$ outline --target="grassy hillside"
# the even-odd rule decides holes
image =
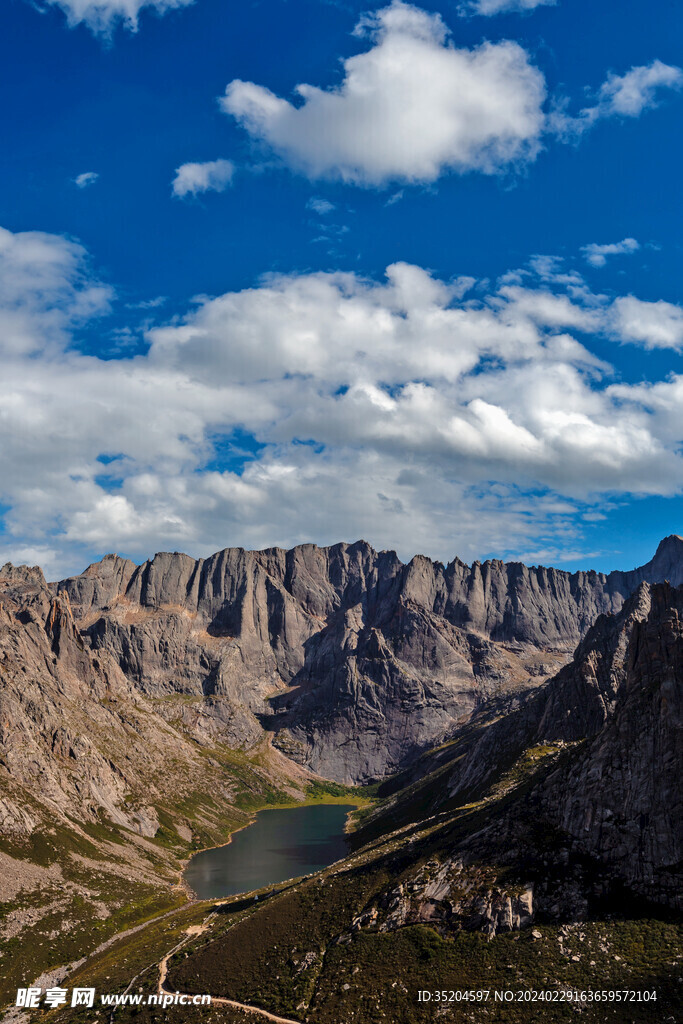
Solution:
[[[204,786],[179,777],[176,797],[154,805],[161,825],[153,838],[141,837],[101,816],[98,822],[50,823],[37,803],[34,812],[41,824],[27,837],[0,838],[0,864],[14,885],[0,884],[0,1005],[14,998],[18,986],[29,984],[41,974],[78,961],[113,935],[187,903],[189,893],[178,883],[183,864],[194,851],[226,842],[233,831],[244,826],[261,807],[298,804],[306,800],[339,799],[318,784],[313,791],[305,782],[279,775],[261,751],[250,756],[220,746],[199,751],[207,762]],[[230,790],[230,803],[221,793]]]
[[[420,823],[405,824],[368,842],[342,862],[314,876],[260,892],[258,903],[249,895],[179,910],[86,964],[73,979],[109,991],[133,991],[156,992],[160,961],[181,942],[168,961],[168,989],[227,998],[309,1024],[413,1024],[442,1021],[561,1022],[579,1019],[597,1024],[675,1020],[680,1009],[683,933],[677,917],[607,885],[605,872],[587,858],[563,857],[564,836],[531,819],[523,821],[524,845],[511,825],[527,803],[535,783],[573,753],[571,748],[531,748],[504,770],[481,798]],[[531,886],[539,906],[533,925],[487,935],[483,920],[473,926],[473,910],[485,899],[494,905],[518,897]],[[257,1017],[216,1003],[212,1008],[118,1009],[115,1018],[118,1022],[181,1021],[237,1024]],[[627,1003],[581,999],[582,991],[639,991],[657,998]],[[578,997],[525,1001],[524,992],[578,993]],[[84,1011],[62,1011],[59,1021],[91,1023]],[[420,991],[468,994],[425,1000]],[[436,892],[445,871],[448,876],[448,894]],[[572,902],[594,892],[575,914]],[[188,926],[203,924],[202,934],[186,934]],[[473,836],[479,856],[470,856]],[[416,792],[407,786],[406,801]]]

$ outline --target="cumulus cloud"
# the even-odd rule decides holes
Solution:
[[[617,243],[602,244],[592,243],[582,247],[581,250],[588,263],[594,267],[602,267],[606,265],[608,256],[626,254],[632,254],[640,249],[639,243],[634,238],[626,238]]]
[[[581,524],[609,494],[677,494],[683,487],[683,375],[636,386],[614,384],[611,367],[590,351],[593,334],[644,344],[680,344],[683,332],[678,306],[592,294],[580,277],[555,260],[541,258],[494,286],[464,278],[440,280],[419,266],[393,263],[380,281],[346,272],[272,275],[250,288],[200,300],[182,317],[150,328],[146,353],[106,360],[80,354],[72,335],[87,316],[102,315],[112,296],[91,277],[82,248],[54,235],[0,233],[0,504],[4,506],[4,552],[45,552],[53,573],[78,569],[92,556],[112,548],[139,557],[167,547],[201,555],[229,544],[257,547],[310,540],[325,543],[362,537],[407,557],[419,549],[439,558],[473,557],[486,550],[572,549],[581,542]]]
[[[235,168],[231,161],[223,159],[201,163],[185,163],[176,169],[172,186],[173,194],[178,197],[193,196],[208,191],[223,191],[232,184]]]
[[[69,26],[74,27],[83,23],[94,33],[106,37],[110,37],[117,24],[121,23],[131,31],[137,31],[139,15],[143,8],[149,8],[161,16],[173,9],[185,7],[195,0],[43,0],[43,3],[60,8],[66,15]]]
[[[683,72],[680,68],[665,64],[655,59],[650,65],[633,67],[622,77],[611,73],[601,87],[596,108],[598,116],[638,117],[646,109],[656,105],[658,90],[663,89],[680,89],[683,84]]]
[[[486,16],[491,16],[503,13],[530,11],[542,5],[554,5],[558,0],[470,0],[470,2],[463,5],[463,11]]]
[[[514,41],[486,42],[472,48],[456,47],[440,14],[428,12],[401,0],[395,0],[388,6],[361,18],[354,33],[369,40],[369,49],[343,61],[343,78],[338,85],[322,89],[310,84],[298,84],[292,101],[257,83],[237,79],[230,82],[219,102],[224,112],[234,118],[252,137],[279,157],[288,167],[313,179],[335,179],[365,187],[434,182],[441,174],[476,172],[494,174],[517,169],[535,159],[547,138],[574,141],[601,119],[635,117],[656,104],[661,90],[681,88],[683,70],[657,60],[620,75],[611,73],[594,95],[594,103],[572,115],[568,100],[551,96],[549,111],[545,109],[547,94],[545,78],[521,46]],[[484,15],[527,10],[553,0],[472,0],[464,10]]]
[[[325,89],[305,84],[296,86],[298,102],[293,103],[254,83],[235,79],[227,86],[221,108],[239,122],[255,139],[262,141],[290,165],[312,178],[335,178],[365,186],[380,185],[391,181],[432,182],[445,171],[494,173],[535,158],[539,150],[544,121],[545,80],[541,72],[533,66],[526,51],[515,42],[485,43],[471,49],[455,47],[440,16],[396,0],[389,6],[362,18],[355,32],[371,39],[370,49],[344,61],[344,78],[337,87]]]
[[[624,341],[638,343],[649,349],[660,348],[683,349],[683,307],[660,300],[655,302],[647,302],[630,295],[618,298],[614,301],[614,323],[617,336]]]
[[[566,104],[558,106],[548,117],[548,130],[565,139],[577,138],[600,120],[617,117],[622,118],[637,118],[647,109],[657,106],[660,92],[664,89],[679,90],[683,87],[683,69],[665,64],[659,60],[655,60],[648,65],[634,66],[622,76],[610,73],[597,92],[594,104],[581,110],[578,115],[567,114]]]
[[[90,281],[85,250],[77,244],[60,237],[40,232],[12,233],[0,227],[0,352],[6,356],[16,355],[29,356],[54,350],[60,350],[69,343],[72,329],[93,317],[108,312],[111,295],[110,288]]]
[[[80,189],[84,189],[94,184],[99,179],[99,174],[95,172],[85,172],[78,175],[74,180],[74,184]]]

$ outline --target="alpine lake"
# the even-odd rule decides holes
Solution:
[[[347,815],[355,809],[353,805],[333,804],[312,804],[300,807],[264,810],[258,813],[254,822],[234,834],[227,845],[201,851],[193,856],[184,872],[184,880],[200,899],[217,899],[251,891],[295,877],[313,873],[344,857],[349,849],[345,828]]]

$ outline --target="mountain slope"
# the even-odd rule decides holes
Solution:
[[[610,873],[628,883],[635,891],[683,910],[683,788],[680,781],[683,762],[683,589],[662,585],[643,589],[632,601],[633,623],[624,638],[624,650],[614,671],[616,690],[614,708],[603,729],[590,739],[581,757],[549,780],[541,798],[544,811],[578,846],[609,866]]]
[[[683,677],[683,589],[642,579],[660,573],[679,578],[683,540],[668,538],[648,565],[627,574],[570,574],[498,564],[443,567],[418,558],[405,567],[392,555],[357,545],[254,553],[227,551],[205,561],[163,554],[141,567],[112,555],[74,579],[48,586],[39,570],[5,566],[0,572],[0,726],[1,914],[9,990],[42,969],[73,960],[117,929],[185,899],[172,886],[183,858],[194,847],[219,842],[257,808],[287,793],[301,798],[310,778],[296,762],[321,766],[330,777],[363,778],[401,771],[379,787],[380,806],[360,822],[354,855],[249,913],[245,928],[218,927],[170,978],[180,985],[220,983],[217,990],[297,1015],[299,1006],[316,1021],[342,1021],[331,997],[340,972],[358,966],[365,980],[354,987],[358,1001],[368,993],[367,959],[401,949],[418,974],[425,948],[447,957],[453,983],[471,983],[441,943],[460,935],[486,935],[498,942],[536,926],[558,943],[571,921],[595,929],[594,958],[615,932],[603,914],[625,909],[625,896],[676,909],[681,885],[681,688]],[[567,985],[580,981],[552,956],[544,970]],[[252,957],[237,990],[224,965]],[[643,968],[643,981],[668,968],[658,953]],[[511,951],[501,946],[490,967],[500,974]],[[313,918],[320,933],[315,950],[306,946]],[[664,934],[655,909],[650,936]],[[569,664],[566,646],[584,633]],[[613,980],[635,984],[634,973]]]
[[[93,650],[110,652],[127,678],[145,693],[159,698],[180,693],[193,697],[182,710],[184,724],[237,747],[256,743],[266,728],[287,756],[332,779],[350,784],[385,777],[399,770],[424,751],[456,735],[475,713],[493,701],[513,707],[516,699],[548,679],[566,659],[599,614],[617,612],[641,581],[683,583],[683,539],[673,536],[663,540],[651,562],[630,572],[578,573],[492,561],[467,567],[457,559],[445,566],[418,555],[406,566],[391,552],[376,552],[363,542],[322,549],[307,544],[287,552],[275,548],[255,553],[231,548],[199,561],[180,554],[161,554],[140,566],[110,555],[78,576],[53,585],[54,593],[67,595],[80,629]]]
[[[527,733],[517,757],[500,760],[477,798],[467,791],[453,803],[390,831],[392,812],[416,797],[410,786],[380,811],[385,826],[373,840],[362,827],[356,837],[359,848],[346,860],[248,912],[218,917],[206,935],[172,959],[169,969],[170,988],[193,992],[209,991],[313,1023],[368,1022],[438,1020],[443,1007],[418,1005],[418,989],[594,990],[623,988],[657,993],[650,1006],[581,1005],[582,1020],[646,1021],[670,1019],[679,1003],[681,931],[670,912],[681,908],[683,828],[680,786],[683,680],[683,588],[642,584],[618,615],[600,618],[580,646],[575,659],[531,702],[538,706],[526,718]],[[465,1006],[456,1007],[463,1019],[528,1020],[528,1006]],[[543,1006],[543,1020],[573,1020],[575,1006]],[[504,719],[481,730],[500,741]],[[477,744],[461,757],[473,764],[483,753]],[[586,714],[586,695],[593,696],[593,710]]]
[[[76,627],[67,594],[50,592],[40,570],[6,566],[0,570],[0,952],[4,994],[35,977],[43,968],[74,960],[118,929],[186,900],[176,884],[182,861],[193,849],[225,840],[232,829],[248,823],[252,808],[286,797],[302,799],[307,782],[302,770],[262,743],[248,758],[185,729],[170,703],[160,716],[157,705],[128,680],[108,650],[92,653]]]
[[[683,798],[679,774],[683,761],[683,587],[642,584],[616,616],[601,616],[578,647],[573,660],[519,710],[475,729],[469,736],[425,760],[418,780],[393,794],[357,835],[357,843],[388,831],[390,827],[448,812],[492,792],[502,794],[537,765],[553,766],[546,779],[529,793],[514,814],[545,822],[563,833],[569,850],[590,855],[609,867],[609,878],[620,880],[644,897],[683,909],[681,894],[683,854]]]

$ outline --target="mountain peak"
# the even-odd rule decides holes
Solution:
[[[675,550],[679,553],[683,548],[683,536],[676,534],[671,534],[662,539],[659,544],[657,550],[657,554],[666,550]]]
[[[683,582],[683,537],[675,533],[662,539],[648,568],[652,574],[652,578],[656,580],[667,580],[674,586],[680,586]]]

